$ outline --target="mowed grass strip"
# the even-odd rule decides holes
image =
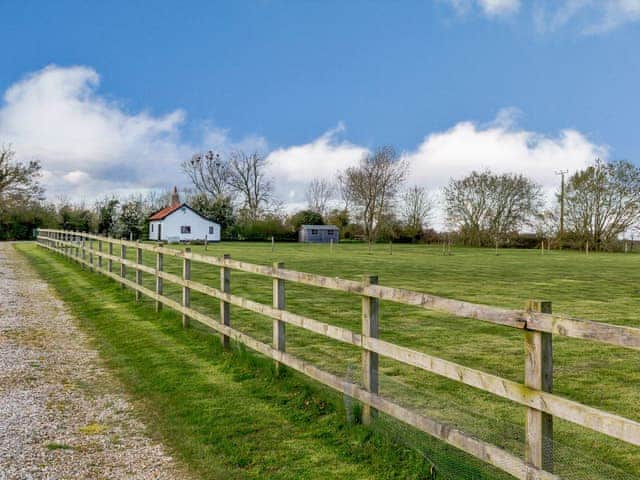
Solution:
[[[501,249],[498,256],[493,249],[455,248],[451,256],[443,256],[441,247],[426,245],[395,245],[391,256],[387,245],[377,244],[371,254],[363,244],[318,245],[278,243],[273,251],[269,243],[224,242],[207,246],[191,246],[192,251],[219,256],[228,252],[234,259],[266,265],[283,260],[289,269],[357,280],[363,275],[378,274],[380,283],[485,304],[521,309],[528,299],[551,300],[554,312],[605,322],[640,327],[640,255],[549,251],[542,255],[536,250]],[[382,301],[380,327],[381,338],[522,383],[524,374],[524,339],[521,331]],[[380,393],[451,424],[520,456],[523,452],[525,408],[486,393],[387,359],[381,359]],[[554,392],[574,400],[640,421],[640,353],[582,340],[554,337]],[[568,478],[625,478],[623,471],[634,477],[640,476],[640,449],[563,421],[555,422],[556,472]],[[355,295],[286,282],[287,310],[359,332],[360,328],[360,299]],[[287,327],[287,350],[334,373],[360,378],[360,353],[357,349],[299,329]],[[271,279],[233,270],[231,292],[271,305]],[[232,323],[239,329],[268,343],[271,338],[271,320],[232,307]],[[219,268],[192,262],[192,280],[218,287]],[[219,309],[217,300],[193,293],[192,304],[196,309],[215,315]],[[182,260],[165,257],[166,270],[180,275]],[[166,294],[179,301],[180,287],[165,285]],[[154,254],[144,253],[144,264],[154,265]],[[144,285],[153,288],[153,276],[143,275]],[[134,252],[129,248],[129,258],[134,259]]]
[[[31,244],[20,244],[15,247],[26,256],[42,277],[56,289],[92,337],[107,366],[114,370],[129,392],[138,413],[148,426],[150,434],[167,445],[170,452],[191,469],[195,478],[228,479],[402,478],[429,479],[433,463],[438,468],[438,478],[488,479],[508,478],[474,459],[386,418],[373,428],[345,422],[348,415],[342,397],[293,372],[275,373],[272,362],[241,349],[222,350],[218,336],[202,328],[182,329],[179,314],[166,309],[156,315],[151,301],[135,302],[133,294],[107,278],[82,269],[75,263]]]

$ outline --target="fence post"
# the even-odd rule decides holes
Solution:
[[[273,323],[273,348],[284,353],[285,349],[285,322],[274,318]],[[285,310],[285,282],[283,279],[275,278],[273,280],[273,307],[280,310]],[[273,269],[274,273],[279,269],[284,268],[284,263],[280,262],[273,263]],[[276,361],[276,368],[279,368],[279,363]]]
[[[379,310],[379,299],[363,295],[362,300],[362,335],[375,338],[378,338]],[[379,385],[378,376],[378,354],[365,349],[362,352],[362,379],[364,388],[371,393],[377,394]],[[368,405],[363,405],[362,414],[362,420],[363,424],[370,424],[373,418],[376,414],[376,411]],[[364,276],[363,281],[364,286],[378,284],[378,276]]]
[[[143,252],[141,247],[140,249],[140,243],[138,240],[136,250],[136,262],[138,265],[142,265]],[[142,271],[138,268],[136,271],[136,282],[138,286],[142,286]],[[136,290],[135,297],[136,301],[139,301],[141,299],[142,293],[138,290]]]
[[[86,253],[86,241],[83,233],[80,234],[81,242],[81,251],[82,249],[81,258],[82,258],[81,267],[82,269],[86,269],[86,264],[85,264],[87,256]]]
[[[74,230],[73,237],[74,240],[73,241],[75,245],[75,259],[79,264],[79,258],[80,254],[79,247],[79,238],[77,233],[78,232]]]
[[[94,257],[93,250],[94,243],[93,239],[89,239],[89,257],[90,269],[91,271],[95,271],[94,268]]]
[[[103,246],[103,242],[102,240],[98,240],[98,249],[100,253],[99,254],[97,259],[98,263],[98,269],[101,270],[102,270],[103,266],[103,258],[102,254]]]
[[[125,264],[121,261],[120,266],[120,277],[123,279],[127,278],[126,277],[126,268]],[[121,260],[125,260],[126,258],[126,245],[122,244],[121,245]],[[125,284],[121,282],[121,288],[123,289],[125,288]]]
[[[183,280],[190,280],[191,274],[191,260],[185,257],[183,259],[183,274],[182,276]],[[190,290],[187,286],[183,286],[182,291],[182,307],[190,307]],[[184,312],[182,315],[182,324],[185,328],[189,327],[190,322],[190,318]],[[185,256],[191,252],[191,248],[185,248],[184,252]]]
[[[156,294],[160,296],[163,295],[163,278],[159,276],[159,272],[163,272],[163,253],[157,251],[156,258],[156,284],[155,291],[156,289]],[[155,308],[156,313],[162,310],[163,303],[156,299]],[[159,246],[162,247],[163,243],[159,243]]]
[[[223,266],[220,269],[220,288],[223,293],[230,293],[231,268]],[[227,326],[230,326],[230,303],[220,300],[220,323]],[[221,341],[223,348],[229,348],[230,344],[230,337],[223,334],[221,337]],[[229,254],[223,254],[223,260],[226,260],[230,258]]]
[[[113,256],[113,242],[111,241],[111,237],[109,237],[108,244],[108,254],[109,256],[107,264],[107,268],[109,273],[112,273],[113,269],[113,261],[111,257]]]
[[[553,369],[552,334],[547,332],[525,331],[525,346],[526,350],[525,363],[525,385],[530,388],[551,393],[553,385]],[[553,465],[553,417],[548,414],[534,408],[527,408],[525,450],[525,459],[529,464],[552,473]],[[552,302],[529,300],[526,305],[526,311],[541,313],[552,313]]]

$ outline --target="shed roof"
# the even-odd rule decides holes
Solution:
[[[304,229],[325,230],[338,230],[340,229],[336,226],[332,225],[302,225],[301,228]]]

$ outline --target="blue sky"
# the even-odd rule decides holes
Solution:
[[[284,200],[300,201],[304,182],[301,164],[327,163],[311,170],[325,177],[376,145],[391,144],[415,159],[417,181],[435,189],[458,171],[485,166],[530,171],[543,185],[553,178],[537,172],[568,158],[566,168],[576,169],[595,153],[610,158],[640,159],[640,95],[640,0],[559,0],[555,1],[481,0],[296,2],[292,1],[218,2],[177,1],[47,2],[0,1],[0,90],[6,94],[0,109],[0,143],[12,143],[20,155],[41,158],[52,192],[74,192],[84,196],[116,190],[163,187],[176,180],[177,170],[170,167],[191,151],[219,146],[243,146],[274,154],[275,172],[287,178],[280,187]],[[155,161],[167,175],[148,173]],[[467,141],[470,149],[457,151],[450,145]],[[53,137],[48,145],[41,137],[44,128]],[[112,135],[115,152],[107,152]]]

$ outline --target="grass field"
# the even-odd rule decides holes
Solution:
[[[438,246],[396,245],[391,256],[387,246],[377,245],[371,255],[362,244],[341,244],[331,251],[327,245],[278,244],[272,253],[270,244],[225,243],[208,246],[208,255],[231,254],[233,258],[265,265],[284,260],[287,268],[358,280],[364,274],[378,274],[381,284],[418,290],[458,299],[521,309],[528,298],[552,300],[554,312],[611,323],[639,326],[640,256],[633,254],[591,254],[521,250],[503,250],[455,249],[452,256],[443,256]],[[202,383],[181,384],[182,369],[192,376],[205,375],[226,358],[204,334],[180,331],[176,315],[166,312],[158,319],[152,313],[149,300],[133,307],[130,291],[123,295],[114,285],[31,245],[19,247],[81,313],[99,340],[107,341],[107,357],[125,359],[134,366],[121,366],[132,390],[138,391],[142,367],[144,375],[167,376],[162,381],[170,390],[185,388],[187,397],[202,396]],[[238,478],[344,476],[355,478],[416,478],[416,472],[432,459],[443,474],[439,478],[498,478],[495,472],[478,467],[477,463],[386,419],[374,434],[360,426],[344,428],[344,412],[333,406],[330,413],[300,412],[286,403],[298,384],[317,389],[297,376],[271,383],[267,369],[256,367],[253,359],[243,372],[263,372],[251,375],[251,394],[287,407],[301,431],[287,432],[287,427],[275,428],[273,435],[294,438],[303,459],[311,461],[304,449],[318,453],[301,437],[322,427],[336,459],[305,466],[302,475],[297,470],[299,459],[264,474],[262,455],[274,462],[268,440],[261,454],[249,454]],[[381,302],[381,338],[517,381],[523,381],[523,335],[512,329]],[[476,390],[388,360],[381,359],[381,393],[521,455],[523,449],[524,408]],[[640,421],[640,355],[636,352],[583,341],[559,338],[554,339],[554,391],[560,395]],[[640,476],[640,453],[638,449],[562,421],[555,421],[555,471],[564,478],[626,479]],[[360,301],[353,295],[287,283],[287,310],[358,331],[360,327]],[[359,379],[359,350],[288,326],[287,350],[334,373]],[[271,280],[239,272],[232,272],[231,292],[265,303],[271,303]],[[232,307],[231,323],[262,341],[271,341],[271,320]],[[192,263],[192,280],[217,286],[219,281],[217,268]],[[176,343],[175,365],[165,366],[148,343]],[[192,306],[209,314],[218,312],[217,301],[192,292]],[[210,446],[205,442],[207,432],[181,432],[193,451]],[[136,341],[143,325],[163,337]],[[165,269],[175,274],[182,268],[178,260],[165,257]],[[340,405],[336,396],[317,388],[318,395],[331,405]],[[237,438],[230,432],[229,440],[245,447],[246,432],[239,432]],[[179,361],[181,355],[200,349],[197,361]],[[385,461],[380,464],[370,450],[376,441]],[[181,290],[165,285],[165,294],[178,300]],[[198,466],[197,454],[181,453],[188,463]],[[262,437],[269,426],[258,424],[252,434]],[[119,318],[115,332],[108,318],[112,313]],[[182,421],[168,414],[167,427]],[[112,305],[98,313],[91,313],[103,303]],[[154,265],[154,258],[145,254],[144,264]],[[88,299],[87,288],[99,289],[92,298]],[[154,279],[144,275],[144,284],[151,287]],[[218,425],[208,424],[201,429],[217,431]],[[167,429],[159,428],[158,435],[167,437]],[[394,455],[395,444],[406,446]],[[142,389],[141,401],[151,394]],[[133,352],[127,341],[137,345]],[[203,246],[191,249],[203,253]]]

